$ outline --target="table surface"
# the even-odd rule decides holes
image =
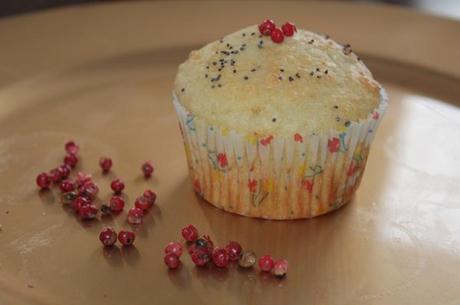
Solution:
[[[460,298],[458,269],[460,265],[460,157],[460,63],[458,59],[460,23],[393,7],[341,3],[257,2],[232,3],[136,2],[67,8],[0,20],[0,304],[13,304],[265,304],[457,304]],[[353,202],[331,214],[310,220],[294,221],[266,221],[237,216],[215,209],[194,195],[187,176],[187,168],[170,94],[177,65],[186,58],[189,51],[224,34],[267,17],[279,20],[293,20],[299,27],[329,34],[341,43],[350,43],[389,92],[391,104],[375,140],[363,181]],[[96,237],[104,224],[126,229],[125,215],[88,222],[78,221],[73,214],[59,204],[58,191],[38,192],[34,182],[36,174],[60,164],[63,154],[63,143],[71,137],[80,143],[82,160],[77,169],[92,173],[101,188],[101,201],[109,197],[109,180],[116,176],[124,178],[127,185],[125,195],[129,203],[148,186],[159,193],[158,205],[145,217],[144,224],[137,228],[136,247],[103,249]],[[195,268],[187,256],[179,270],[168,272],[162,261],[163,246],[170,240],[178,240],[180,227],[192,222],[204,233],[210,234],[219,245],[233,239],[259,254],[269,253],[289,260],[291,268],[287,278],[279,280],[253,270],[245,271],[232,266],[227,270]],[[151,158],[157,166],[155,177],[148,181],[139,176],[139,163]],[[103,154],[114,158],[114,172],[105,176],[98,171],[97,160]]]

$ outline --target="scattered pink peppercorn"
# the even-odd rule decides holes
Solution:
[[[79,190],[79,195],[86,197],[89,199],[93,200],[97,195],[99,191],[99,187],[92,181],[86,181],[84,184],[79,187],[78,192]]]
[[[210,257],[207,251],[206,251],[202,249],[198,248],[191,254],[191,258],[193,262],[195,265],[200,267],[204,266],[210,261]]]
[[[111,227],[106,227],[100,232],[99,237],[99,239],[104,246],[111,246],[115,244],[117,240],[117,234],[115,230]]]
[[[90,205],[85,205],[80,208],[79,211],[79,215],[81,219],[86,220],[94,219],[96,217],[98,210],[98,208],[93,204],[88,204]]]
[[[66,179],[62,181],[59,186],[61,191],[62,192],[64,193],[69,192],[75,190],[76,187],[74,182],[73,181],[69,179]]]
[[[230,257],[228,253],[225,249],[221,248],[215,248],[212,254],[212,260],[215,265],[220,268],[224,268],[228,266],[230,259]]]
[[[191,255],[192,255],[194,251],[195,251],[199,248],[198,247],[195,243],[191,243],[193,244],[190,244],[187,248],[188,253]]]
[[[272,274],[278,277],[282,277],[286,275],[288,270],[288,261],[284,259],[281,259],[274,262],[274,264],[272,271],[271,269]]]
[[[135,233],[131,231],[120,231],[118,235],[118,239],[123,246],[129,246],[133,244],[135,240]]]
[[[144,196],[140,196],[136,198],[135,203],[135,207],[140,209],[143,210],[148,210],[152,205],[150,201]]]
[[[282,43],[284,40],[284,35],[282,30],[278,28],[275,28],[271,33],[271,38],[273,42],[278,43]]]
[[[148,178],[153,174],[154,170],[154,168],[151,162],[152,161],[145,161],[147,162],[143,163],[141,168],[144,174],[144,177]]]
[[[276,26],[273,20],[267,19],[266,18],[259,26],[259,30],[261,34],[266,36],[270,36],[272,32],[276,27]]]
[[[125,203],[124,199],[122,197],[118,196],[112,196],[109,203],[110,207],[110,209],[114,212],[119,212],[123,210]]]
[[[182,232],[182,235],[186,241],[193,242],[197,240],[199,235],[198,231],[194,226],[190,224],[182,229],[181,234]]]
[[[177,242],[169,242],[165,248],[165,254],[173,254],[179,257],[181,256],[183,252],[183,248],[181,244]]]
[[[170,253],[165,255],[164,260],[165,264],[167,265],[169,269],[174,269],[178,268],[181,262],[179,258],[179,257],[172,253]]]
[[[112,159],[107,157],[101,157],[99,160],[99,164],[104,173],[107,173],[111,168],[113,164]]]
[[[125,186],[122,180],[121,180],[117,178],[111,182],[111,189],[117,194],[121,193],[123,190]]]
[[[132,207],[128,212],[128,214],[127,219],[128,223],[137,225],[142,223],[142,219],[143,215],[144,214],[142,209],[136,207]]]
[[[86,182],[91,181],[92,181],[92,177],[91,174],[87,174],[82,172],[78,172],[76,176],[75,183],[76,181],[77,187],[79,187],[85,184]]]
[[[234,241],[230,241],[226,246],[225,249],[228,253],[231,261],[237,261],[240,257],[241,251],[242,253],[242,248],[240,244],[238,242]]]
[[[55,183],[57,183],[62,180],[62,172],[57,168],[51,169],[48,175],[51,181]]]
[[[76,155],[79,151],[79,147],[74,141],[70,140],[65,145],[65,150],[67,153]]]
[[[61,177],[65,179],[66,178],[70,175],[71,170],[70,166],[66,165],[68,164],[64,164],[58,167],[59,172],[60,170],[61,176]]]
[[[287,22],[283,24],[281,28],[283,32],[284,35],[289,37],[294,35],[295,32],[297,32],[296,26],[292,23],[291,22]]]
[[[260,257],[258,262],[259,266],[260,269],[265,272],[269,272],[273,269],[274,263],[272,256],[268,255],[263,255],[265,256]]]
[[[77,165],[78,161],[78,157],[74,154],[69,154],[64,157],[64,163],[73,168]]]
[[[42,189],[46,189],[50,186],[51,180],[47,173],[41,173],[37,176],[36,180],[36,184]]]
[[[156,193],[151,190],[148,189],[144,191],[143,196],[150,202],[152,206],[154,205],[157,197]]]
[[[73,200],[72,205],[73,209],[78,213],[82,207],[86,206],[91,204],[91,201],[85,197],[79,196]]]

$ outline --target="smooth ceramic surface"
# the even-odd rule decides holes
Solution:
[[[454,22],[385,7],[350,6],[341,4],[282,4],[268,4],[222,26],[212,23],[216,18],[239,11],[245,4],[212,4],[207,7],[208,20],[202,10],[191,13],[192,4],[135,3],[66,9],[0,21],[0,41],[8,41],[0,49],[0,176],[0,304],[297,304],[457,304],[460,298],[458,269],[460,265],[460,157],[460,69],[452,51],[443,45],[421,47],[421,39],[458,43],[451,35],[460,33],[460,26]],[[255,22],[274,11],[276,16],[295,20],[301,26],[357,42],[356,50],[387,89],[391,104],[373,145],[363,181],[353,202],[329,215],[303,221],[266,221],[236,216],[211,207],[196,196],[188,179],[185,157],[170,95],[176,68],[190,50],[214,35]],[[102,200],[109,198],[109,180],[116,176],[124,178],[127,185],[125,194],[131,205],[135,197],[148,187],[158,191],[158,204],[145,218],[144,224],[137,229],[136,247],[104,250],[96,237],[104,224],[126,229],[125,215],[92,222],[80,222],[58,202],[58,192],[38,192],[34,180],[38,172],[50,169],[62,161],[64,141],[74,138],[81,146],[82,163],[77,168],[92,173],[100,187]],[[268,253],[289,259],[291,269],[284,280],[231,266],[228,270],[196,269],[186,254],[180,270],[168,271],[162,261],[163,247],[169,240],[180,240],[179,228],[192,222],[204,233],[209,233],[221,246],[229,240],[237,240],[260,255]],[[394,34],[384,44],[398,45],[409,32],[415,37],[409,49],[396,52],[377,48],[372,25],[356,33],[357,22],[372,18],[405,18],[403,32],[398,22],[388,23],[385,30]],[[156,166],[155,178],[145,181],[140,174],[140,163],[151,158]],[[97,162],[100,155],[110,155],[114,161],[113,172],[106,176],[101,175]],[[177,21],[170,30],[175,36],[171,37],[155,28],[143,28],[168,19]],[[421,24],[431,29],[430,33],[420,31]],[[129,15],[123,28],[118,22]],[[336,16],[325,23],[324,16]],[[339,23],[349,17],[350,23]],[[442,38],[435,35],[443,29]]]

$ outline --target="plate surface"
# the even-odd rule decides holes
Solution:
[[[457,304],[460,298],[458,269],[460,265],[460,89],[460,67],[454,56],[451,45],[458,44],[459,23],[387,7],[335,4],[271,3],[260,9],[256,3],[240,4],[135,3],[73,8],[0,21],[0,41],[7,41],[0,59],[0,118],[0,304],[354,304]],[[185,158],[170,95],[176,68],[190,50],[213,38],[270,15],[282,19],[299,20],[298,25],[350,41],[388,91],[391,104],[373,145],[364,178],[354,202],[329,215],[305,221],[268,221],[245,218],[219,211],[195,196],[188,179]],[[109,198],[109,182],[114,176],[122,177],[127,185],[125,195],[130,204],[146,187],[158,191],[158,204],[145,218],[144,224],[137,229],[136,248],[103,250],[96,236],[104,224],[126,229],[125,215],[87,223],[79,221],[59,203],[58,192],[38,192],[34,181],[37,173],[51,168],[62,162],[64,142],[70,137],[80,143],[82,160],[77,169],[92,173],[101,188],[101,200]],[[255,271],[243,271],[233,266],[227,270],[196,269],[186,255],[179,270],[169,273],[162,261],[163,247],[169,240],[179,240],[180,227],[191,222],[221,245],[234,239],[259,254],[269,253],[289,260],[291,268],[288,277],[281,281]],[[145,181],[140,175],[139,164],[151,158],[156,166],[155,178]],[[102,154],[114,159],[114,171],[106,176],[101,175],[97,163]],[[225,15],[239,17],[219,26],[214,22]],[[424,42],[431,39],[439,42],[437,46]],[[385,36],[385,41],[376,41],[376,35]],[[393,19],[384,27],[378,22]],[[413,41],[406,42],[408,33],[413,35]],[[174,21],[170,29],[164,26]]]

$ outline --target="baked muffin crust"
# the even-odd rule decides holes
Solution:
[[[352,52],[349,46],[343,46],[326,37],[301,29],[291,37],[286,37],[283,43],[277,44],[271,41],[270,37],[259,35],[258,27],[254,25],[231,34],[219,40],[210,43],[198,50],[191,52],[188,59],[180,65],[176,78],[174,92],[180,102],[188,111],[212,124],[238,131],[290,136],[296,132],[307,133],[323,133],[333,130],[339,130],[355,122],[366,119],[380,103],[380,87],[358,56]]]

